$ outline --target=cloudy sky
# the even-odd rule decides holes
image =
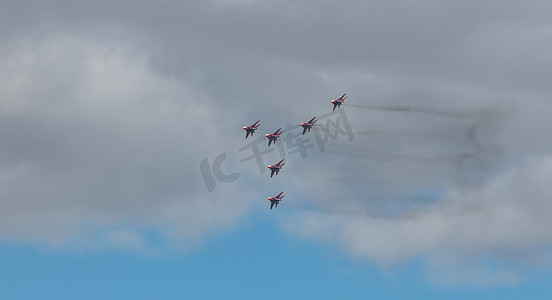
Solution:
[[[0,263],[2,292],[11,299],[110,298],[282,298],[365,298],[369,295],[432,298],[549,298],[552,275],[552,199],[549,188],[552,177],[552,141],[549,134],[552,86],[552,2],[536,0],[520,1],[312,1],[215,0],[207,1],[134,1],[0,0]],[[271,179],[264,167],[285,157],[287,163],[280,174]],[[286,131],[276,144],[267,149],[264,134],[282,127]],[[318,115],[316,129],[302,137],[298,124]],[[269,210],[266,198],[284,191],[286,195],[278,209]],[[259,132],[246,140],[242,127],[260,120]],[[329,101],[347,93],[345,104],[334,113]]]

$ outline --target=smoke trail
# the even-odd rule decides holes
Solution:
[[[301,178],[301,180],[319,181],[322,180],[322,181],[352,184],[361,184],[365,186],[371,185],[376,183],[371,183],[369,177],[363,176],[336,176],[334,172],[330,171],[312,170],[304,170],[292,169],[294,170],[287,169],[285,170],[283,169],[279,171],[284,174],[288,174],[292,176],[297,176]]]
[[[324,207],[295,202],[281,202],[280,204],[291,208],[307,212],[320,214],[344,216],[368,217],[380,219],[387,219],[391,218],[396,219],[410,220],[419,218],[421,214],[431,211],[430,207],[422,206],[412,206],[395,213],[385,213],[377,209],[370,209],[357,207],[348,209],[344,209],[343,207]]]
[[[424,156],[420,155],[416,155],[387,151],[381,151],[365,149],[361,152],[327,150],[326,153],[345,156],[349,158],[371,160],[389,163],[390,162],[400,163],[427,164],[447,164],[456,161],[465,155],[465,153],[453,153],[433,154]]]
[[[485,119],[481,121],[474,123],[469,129],[467,133],[467,137],[470,142],[483,152],[487,154],[501,154],[502,150],[500,146],[492,141],[492,137],[497,136],[503,128],[504,124],[504,119]]]
[[[370,216],[375,217],[376,213],[365,210],[357,210],[359,209],[351,210],[335,209],[331,209],[327,207],[323,207],[312,205],[308,205],[296,202],[281,202],[280,205],[284,205],[292,208],[308,212],[312,212],[316,213],[336,215],[351,216],[359,216],[363,217]]]
[[[466,119],[471,119],[476,118],[480,116],[480,114],[472,112],[458,111],[447,111],[439,110],[427,107],[420,107],[405,105],[401,105],[397,104],[393,105],[362,105],[349,103],[345,103],[342,105],[364,109],[380,111],[396,112],[413,113],[418,113],[432,115],[436,116],[457,118]]]
[[[299,176],[303,180],[332,180],[334,176],[325,174],[325,173],[312,172],[304,170],[295,170],[287,169],[285,170],[284,169],[280,170],[281,173],[288,174],[294,176]]]
[[[287,171],[280,170],[285,174],[300,177],[300,180],[316,181],[320,182],[335,183],[351,185],[362,185],[363,187],[376,186],[378,183],[372,182],[368,177],[337,177],[329,172],[329,174],[313,172],[303,171],[295,171],[285,170]]]

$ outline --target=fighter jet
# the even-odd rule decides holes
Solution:
[[[270,209],[272,209],[275,204],[276,208],[281,200],[285,195],[281,195],[283,194],[283,190],[281,193],[274,197],[272,197],[266,198],[271,202]]]
[[[275,143],[279,136],[280,136],[281,132],[280,133],[281,128],[278,129],[278,130],[271,134],[265,134],[265,136],[269,139],[268,146],[270,146],[273,141]]]
[[[340,98],[330,101],[334,106],[333,105],[333,110],[334,112],[337,106],[338,108],[342,105],[344,101],[347,97],[345,92]]]
[[[253,134],[260,124],[258,124],[259,120],[252,124],[252,125],[247,127],[243,127],[243,128],[246,132],[246,139],[248,138],[249,134],[253,135]]]
[[[304,135],[306,131],[310,132],[310,130],[314,124],[315,124],[317,120],[314,119],[317,117],[313,117],[312,119],[307,122],[299,124],[303,127],[303,135]]]
[[[281,163],[285,160],[283,158],[281,161],[274,165],[267,166],[271,171],[271,173],[270,177],[272,178],[274,174],[275,172],[277,176],[279,172],[283,165],[285,165],[285,163]]]

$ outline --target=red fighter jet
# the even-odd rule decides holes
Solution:
[[[278,129],[278,130],[271,134],[265,134],[269,141],[268,146],[270,146],[272,142],[274,142],[274,144],[280,135],[282,133],[280,132],[281,128]]]
[[[345,92],[340,98],[330,101],[334,106],[333,105],[333,110],[334,112],[337,106],[338,108],[342,105],[344,101],[347,97]]]
[[[253,134],[260,124],[258,124],[259,120],[252,124],[252,125],[247,127],[243,127],[243,128],[246,132],[246,139],[248,138],[249,134],[253,135]]]
[[[283,165],[285,165],[285,163],[281,163],[285,160],[283,158],[281,161],[274,165],[267,166],[271,171],[271,173],[270,177],[272,178],[274,174],[275,172],[277,176],[279,172]]]
[[[310,132],[310,130],[316,122],[317,120],[314,119],[317,117],[313,117],[312,119],[307,122],[299,124],[303,127],[303,135],[304,135],[306,131]]]
[[[275,204],[276,208],[281,200],[285,195],[281,195],[283,194],[283,190],[281,193],[274,197],[271,197],[267,198],[271,203],[270,209],[272,209]]]

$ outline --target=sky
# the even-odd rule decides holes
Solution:
[[[552,199],[548,188],[552,178],[552,142],[546,129],[551,126],[552,2],[536,0],[520,1],[297,1],[229,0],[187,1],[132,1],[0,0],[0,271],[0,292],[5,299],[182,299],[259,298],[324,299],[407,298],[422,299],[549,299],[552,293]],[[266,166],[285,158],[286,166],[271,179]],[[281,127],[285,132],[270,148],[264,135]],[[314,129],[303,136],[299,124],[317,116]],[[270,210],[267,199],[283,191],[285,196],[278,207]],[[243,129],[260,119],[258,132],[246,139]],[[330,101],[348,93],[344,105],[333,111]]]

